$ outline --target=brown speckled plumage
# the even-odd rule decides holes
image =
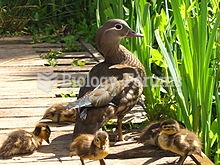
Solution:
[[[143,143],[145,145],[152,145],[157,146],[158,144],[157,145],[158,136],[160,132],[160,124],[162,123],[158,122],[153,122],[155,123],[151,123],[143,129],[139,139],[138,140],[139,143]]]
[[[178,122],[169,118],[161,123],[161,129],[160,133],[158,137],[158,143],[161,148],[165,150],[168,150],[172,152],[176,153],[180,155],[180,158],[177,164],[180,165],[182,165],[188,155],[195,154],[202,155],[201,147],[201,143],[199,139],[195,133],[186,129],[181,129]]]
[[[93,160],[99,160],[101,165],[105,165],[104,158],[108,155],[109,149],[109,141],[108,134],[104,131],[98,131],[95,135],[91,134],[82,134],[75,138],[70,147],[70,156],[78,155],[79,156],[82,163],[82,165],[84,165],[84,160],[90,159]]]
[[[126,113],[130,111],[134,106],[137,102],[143,90],[143,80],[145,75],[145,71],[143,66],[137,58],[128,50],[124,46],[120,45],[120,40],[125,37],[141,37],[142,35],[138,34],[131,29],[130,28],[125,21],[118,19],[111,19],[101,26],[98,31],[96,35],[96,41],[98,50],[101,52],[105,59],[104,62],[100,63],[93,67],[88,76],[86,82],[88,83],[81,87],[80,90],[78,100],[68,105],[68,109],[74,107],[79,108],[79,113],[77,116],[76,123],[74,131],[75,136],[82,133],[94,133],[105,124],[108,120],[114,116],[117,116],[118,120],[118,140],[122,140],[122,120]],[[97,82],[96,80],[102,80],[103,76],[105,78],[102,82]],[[96,84],[96,85],[91,86],[91,83]]]
[[[48,144],[49,142],[49,137],[51,132],[49,127],[45,124],[39,123],[40,124],[36,125],[35,130],[32,132],[28,132],[24,130],[18,130],[10,133],[7,138],[3,143],[0,149],[0,158],[6,159],[16,155],[25,154],[31,153],[37,149],[41,146],[43,140],[45,140]]]
[[[140,135],[140,138],[138,140],[139,143],[143,143],[145,145],[151,145],[158,146],[158,137],[161,130],[160,125],[161,127],[161,121],[156,121],[158,122],[153,122],[146,126],[142,131]],[[177,121],[179,125],[179,126],[181,129],[185,129],[185,125],[182,122],[178,121]]]
[[[42,119],[46,119],[51,120],[51,121],[56,123],[63,122],[75,122],[76,118],[76,109],[67,110],[66,107],[69,103],[67,102],[63,102],[61,103],[57,103],[48,108],[45,112],[45,114],[44,114]]]

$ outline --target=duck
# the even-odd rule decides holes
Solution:
[[[197,135],[193,132],[186,129],[184,129],[180,128],[179,124],[176,120],[172,119],[167,119],[163,121],[162,120],[160,127],[160,132],[158,136],[158,144],[162,149],[167,150],[168,150],[181,156],[177,163],[179,165],[183,165],[184,162],[188,155],[196,154],[202,157],[203,157],[202,152],[202,146],[200,141]]]
[[[137,143],[144,143],[142,144],[147,145],[158,146],[157,139],[158,141],[158,136],[160,132],[160,126],[161,122],[157,121],[159,122],[153,122],[146,126],[142,131],[140,135],[140,136],[137,141],[139,142]]]
[[[44,119],[50,120],[55,123],[66,122],[75,122],[76,118],[76,109],[67,110],[65,107],[70,103],[66,102],[62,102],[60,103],[56,103],[49,107],[45,112],[41,120],[46,120]]]
[[[152,122],[148,125],[141,131],[140,136],[137,140],[138,143],[143,143],[145,145],[150,145],[159,147],[158,142],[158,137],[161,130],[160,125],[161,125],[161,121],[154,121],[156,122]],[[183,122],[179,121],[177,121],[179,125],[180,128],[183,129],[185,128],[185,124]]]
[[[48,144],[50,143],[49,139],[51,132],[49,126],[43,123],[38,123],[35,128],[33,132],[28,132],[24,130],[21,129],[11,132],[3,143],[0,149],[0,158],[5,159],[7,159],[17,155],[26,154],[31,154],[41,146],[43,140],[45,140]]]
[[[103,131],[98,131],[94,134],[81,134],[74,139],[70,146],[70,156],[78,155],[82,164],[82,165],[86,164],[84,162],[84,160],[88,159],[95,160],[99,160],[100,164],[101,165],[105,165],[105,163],[104,159],[109,153],[109,138],[107,132]]]
[[[118,134],[117,141],[123,141],[122,126],[122,121],[124,117],[137,103],[143,91],[144,80],[146,73],[143,65],[130,51],[120,44],[121,39],[128,37],[143,37],[143,35],[132,30],[124,20],[120,19],[110,19],[99,28],[96,34],[96,44],[98,51],[104,56],[104,61],[94,66],[87,75],[84,86],[81,87],[79,93],[77,100],[67,105],[66,109],[77,108],[76,122],[75,124],[73,138],[80,134],[85,133],[93,134],[108,122],[112,117],[117,117]]]

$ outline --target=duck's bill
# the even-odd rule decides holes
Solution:
[[[126,36],[129,37],[143,37],[144,35],[140,33],[138,33],[132,30],[128,31],[128,32]]]
[[[44,140],[49,144],[50,144],[50,143],[49,139]]]

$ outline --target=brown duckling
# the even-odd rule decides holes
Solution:
[[[100,164],[101,165],[105,165],[105,163],[104,158],[108,155],[109,149],[109,139],[108,134],[104,131],[99,131],[94,134],[96,135],[90,134],[82,134],[76,137],[74,141],[71,143],[70,150],[70,156],[78,155],[80,158],[82,165],[84,165],[84,160],[88,159],[95,160],[99,160]]]
[[[163,121],[160,126],[161,130],[158,137],[158,143],[161,148],[165,150],[168,150],[177,154],[180,155],[180,158],[178,162],[177,163],[178,165],[182,165],[188,155],[197,154],[201,156],[202,156],[201,145],[201,143],[199,139],[195,133],[186,129],[181,129],[178,122],[176,120],[170,119],[166,119],[168,120]]]
[[[151,123],[145,127],[142,131],[140,135],[140,137],[137,141],[140,143],[143,143],[145,145],[149,145],[158,146],[158,136],[160,132],[161,128],[160,129],[161,121],[158,121],[156,122]],[[178,123],[181,129],[184,129],[185,127],[185,126],[182,122],[178,121]]]
[[[74,109],[67,110],[65,107],[70,103],[66,102],[63,102],[61,103],[57,103],[48,108],[45,113],[42,119],[42,120],[47,119],[51,120],[51,121],[56,123],[63,122],[75,122],[76,118],[76,110]]]
[[[155,123],[150,123],[149,125],[144,128],[141,134],[139,139],[138,140],[139,143],[143,143],[145,145],[152,145],[157,146],[157,139],[160,132],[160,124],[162,123],[158,122],[153,122]]]
[[[40,124],[37,124],[33,132],[28,132],[24,130],[20,130],[14,131],[9,134],[7,138],[3,143],[3,144],[0,149],[0,157],[4,159],[9,158],[15,155],[25,154],[32,153],[41,146],[43,140],[45,140],[49,145],[49,139],[51,131],[48,125],[42,123],[38,123]]]

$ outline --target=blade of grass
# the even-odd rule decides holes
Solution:
[[[178,103],[182,104],[181,107],[185,108],[182,110],[183,114],[183,116],[185,123],[188,128],[191,128],[190,122],[188,116],[189,116],[185,101],[182,90],[180,86],[181,83],[179,79],[178,72],[177,74],[175,63],[172,61],[174,61],[173,56],[172,54],[168,54],[167,50],[164,44],[163,43],[159,33],[159,29],[155,30],[155,36],[162,53],[166,62],[173,79],[175,86],[177,90],[178,95],[180,99],[180,102]]]

